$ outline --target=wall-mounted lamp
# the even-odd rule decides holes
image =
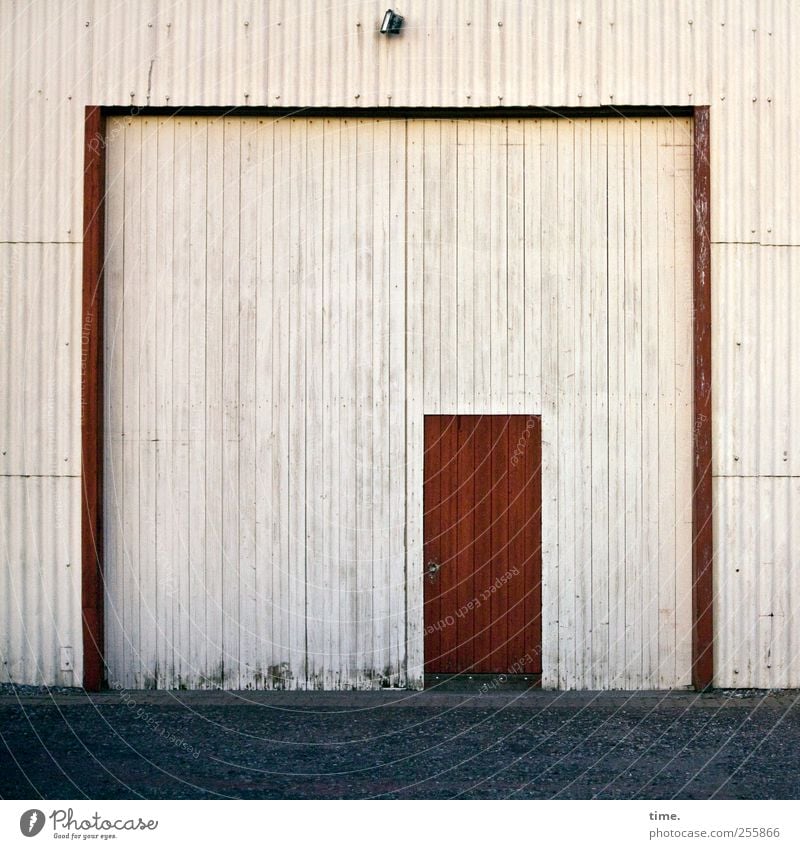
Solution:
[[[380,29],[380,33],[389,35],[394,34],[399,34],[404,20],[402,16],[396,13],[392,9],[388,9],[385,13]]]

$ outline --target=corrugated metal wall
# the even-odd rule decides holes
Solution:
[[[800,7],[790,0],[647,3],[632,0],[571,2],[403,2],[406,30],[394,40],[375,33],[386,3],[244,2],[62,2],[2,0],[0,24],[0,103],[5,119],[0,148],[0,179],[5,197],[0,213],[0,266],[3,276],[0,318],[9,331],[0,342],[0,368],[7,391],[32,399],[32,409],[7,405],[0,410],[0,474],[11,477],[1,503],[6,543],[5,582],[17,581],[26,569],[39,568],[47,587],[72,587],[69,601],[55,618],[40,617],[32,599],[7,612],[2,660],[17,680],[71,681],[52,656],[38,665],[20,648],[28,641],[51,646],[80,641],[78,587],[64,563],[78,563],[77,500],[80,344],[78,247],[81,235],[83,105],[90,103],[132,105],[367,106],[373,105],[508,106],[711,105],[714,326],[716,570],[718,595],[717,684],[751,686],[800,685],[799,626],[788,601],[800,592],[793,562],[799,553],[792,529],[800,511],[793,444],[800,379],[798,348],[788,331],[791,309],[779,309],[777,298],[789,305],[800,239],[800,178],[793,149],[800,132],[800,99],[795,60],[800,28]],[[37,480],[68,493],[68,521],[57,520],[60,511],[12,496],[14,485]],[[30,427],[20,425],[24,408],[44,411],[39,425],[50,437],[32,441]],[[62,347],[46,329],[49,314],[66,335]],[[31,284],[28,269],[41,269]]]

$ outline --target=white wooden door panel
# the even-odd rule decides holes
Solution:
[[[261,688],[419,686],[422,673],[422,417],[426,414],[534,414],[542,416],[543,684],[568,688],[677,687],[689,685],[691,529],[691,122],[687,119],[378,120],[369,118],[187,118],[112,118],[108,170],[105,342],[106,429],[105,498],[108,675],[121,686]]]

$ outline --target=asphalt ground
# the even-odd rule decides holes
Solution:
[[[800,692],[731,691],[650,693],[462,692],[186,692],[127,691],[89,695],[80,690],[53,690],[0,686],[0,797],[5,799],[230,798],[283,799],[327,798],[794,799],[800,797]]]

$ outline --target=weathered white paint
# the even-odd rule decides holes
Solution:
[[[108,678],[124,686],[357,687],[419,683],[421,666],[421,423],[425,413],[527,413],[543,415],[545,682],[547,686],[656,688],[688,685],[690,537],[684,530],[691,493],[691,123],[689,119],[417,120],[154,117],[111,120],[108,180],[108,308],[106,312]]]
[[[56,491],[71,493],[68,515],[78,516],[80,489],[68,483],[80,475],[80,269],[83,109],[85,104],[255,106],[513,106],[682,105],[711,105],[715,502],[717,685],[755,686],[772,676],[800,686],[800,652],[786,649],[778,675],[752,647],[763,620],[798,593],[795,490],[800,388],[797,343],[787,331],[800,246],[800,195],[794,146],[800,119],[800,88],[793,64],[800,31],[800,8],[791,0],[680,2],[589,0],[583,3],[463,0],[451,5],[405,0],[406,28],[396,39],[375,32],[384,7],[367,0],[329,4],[323,16],[316,0],[241,0],[228,4],[190,0],[149,0],[145,3],[69,0],[64,2],[0,0],[0,104],[6,117],[0,148],[0,175],[5,202],[0,208],[0,473],[17,482],[54,481],[41,497],[49,505]],[[63,551],[74,564],[80,559],[79,537],[48,508],[37,513],[10,485],[0,499],[4,538],[23,541],[2,563],[6,585],[20,585],[32,564],[40,564],[47,595],[71,593],[62,613],[43,619],[27,604],[6,609],[0,653],[10,678],[31,683],[63,683],[56,654],[60,639],[80,645],[79,581],[66,579]],[[753,522],[755,509],[770,517],[770,532],[750,535],[744,548],[738,536]],[[797,622],[788,615],[774,638],[798,644]],[[251,479],[239,485],[262,490],[263,445]],[[742,564],[759,564],[759,597]],[[411,384],[402,387],[408,408],[423,403]],[[248,368],[260,370],[270,353],[258,349]],[[243,528],[240,544],[254,546],[256,529]],[[408,475],[409,498],[418,497],[413,470]],[[176,456],[176,473],[186,473],[188,457]],[[417,176],[409,169],[408,192],[413,195]],[[188,586],[174,590],[188,606]],[[419,353],[410,340],[406,352],[412,361]],[[407,224],[392,212],[396,233]],[[459,374],[470,368],[459,350]],[[173,351],[188,366],[189,350]],[[611,535],[611,552],[625,543]],[[610,429],[620,423],[610,407]],[[465,294],[464,311],[477,308]],[[612,591],[611,606],[625,601]],[[420,530],[408,524],[410,542]]]

